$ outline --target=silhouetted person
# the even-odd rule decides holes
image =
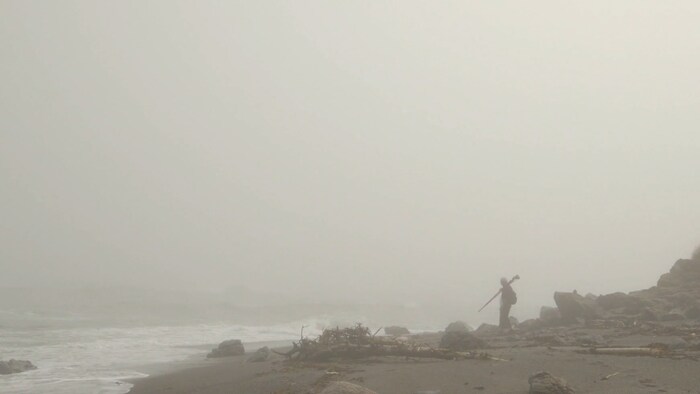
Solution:
[[[510,311],[512,306],[517,303],[517,297],[515,292],[506,278],[502,278],[501,281],[502,288],[501,291],[501,296],[500,317],[499,326],[501,329],[508,330],[513,329],[509,318]]]

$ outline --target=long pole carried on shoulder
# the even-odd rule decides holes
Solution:
[[[480,312],[487,306],[496,298],[501,294],[502,290],[502,288],[498,290],[498,291],[495,295],[480,308],[478,312]],[[516,280],[520,279],[520,276],[519,275],[515,275],[508,283],[509,285],[516,281]]]

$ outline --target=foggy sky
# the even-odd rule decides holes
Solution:
[[[649,287],[677,258],[688,257],[700,240],[700,94],[700,5],[696,2],[619,1],[615,2],[252,2],[59,2],[0,0],[0,286],[129,285],[210,290],[234,286],[264,287],[306,299],[414,302],[449,300],[471,306],[483,303],[497,289],[500,276],[522,275],[516,287],[521,302],[545,302],[556,289],[600,293]]]

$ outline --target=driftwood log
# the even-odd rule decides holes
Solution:
[[[321,362],[336,359],[357,359],[382,356],[393,356],[419,358],[429,358],[450,360],[459,359],[475,359],[507,361],[493,357],[486,353],[480,352],[460,352],[439,348],[435,348],[425,345],[408,343],[386,338],[376,338],[377,330],[373,335],[368,328],[358,323],[355,327],[327,329],[316,339],[311,339],[303,337],[303,327],[300,340],[293,343],[292,349],[285,353],[274,352],[284,356],[289,360],[307,362]]]

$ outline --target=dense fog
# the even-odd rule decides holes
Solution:
[[[159,311],[162,303],[218,308],[301,304],[399,306],[417,311],[470,316],[499,288],[499,278],[520,275],[515,316],[533,314],[558,290],[600,293],[648,288],[679,258],[691,256],[700,239],[699,118],[700,92],[700,6],[695,2],[657,2],[513,3],[506,9],[493,2],[147,2],[41,2],[4,0],[0,5],[0,281],[3,305],[101,304],[117,298]],[[497,310],[490,309],[483,318],[493,319]]]

